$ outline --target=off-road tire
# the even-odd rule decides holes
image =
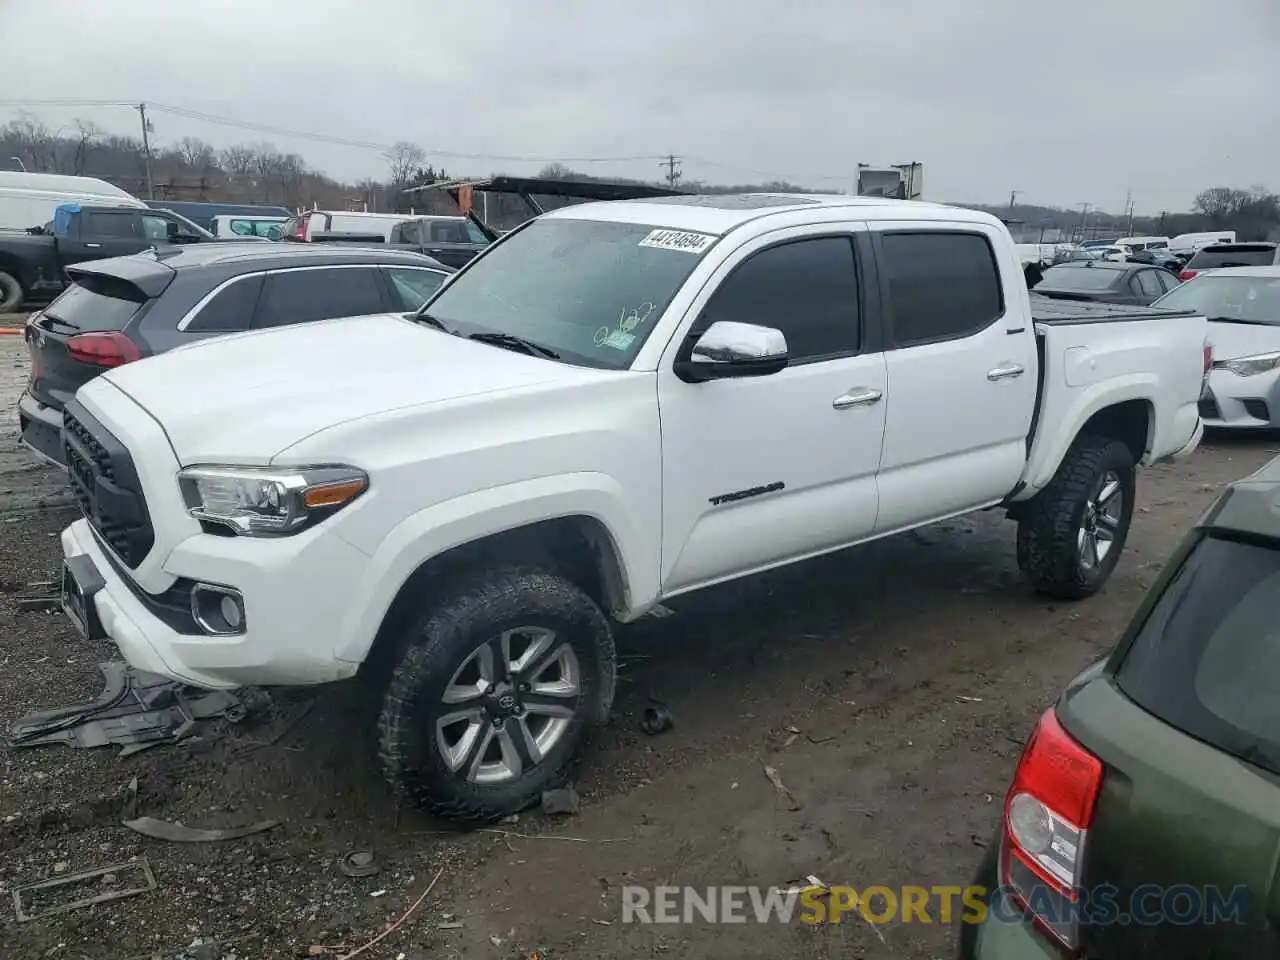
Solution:
[[[0,270],[0,313],[8,313],[15,312],[20,308],[25,296],[22,286],[18,279],[9,273]]]
[[[1036,590],[1057,599],[1080,599],[1093,595],[1105,584],[1123,551],[1133,516],[1136,481],[1136,470],[1132,452],[1124,443],[1107,437],[1085,434],[1076,439],[1048,486],[1028,503],[1020,520],[1017,535],[1017,557],[1019,566]],[[1096,568],[1089,570],[1081,561],[1077,538],[1089,499],[1107,472],[1114,472],[1120,480],[1123,500],[1120,522],[1112,547]]]
[[[507,568],[480,574],[437,598],[405,639],[404,654],[392,672],[378,721],[379,751],[385,777],[402,799],[436,816],[467,822],[488,822],[523,810],[539,801],[543,791],[563,786],[570,776],[575,759],[593,727],[608,719],[616,685],[616,651],[610,623],[594,600],[563,576],[536,568]],[[437,744],[435,726],[444,709],[441,696],[453,677],[477,647],[503,631],[521,626],[550,626],[571,645],[581,672],[575,719],[539,764],[508,783],[489,785],[472,784],[451,771]]]

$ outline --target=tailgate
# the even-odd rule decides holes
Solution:
[[[36,400],[60,410],[82,385],[103,372],[104,366],[81,362],[72,355],[68,345],[72,338],[85,333],[121,332],[144,308],[149,300],[140,289],[126,281],[94,274],[80,276],[27,327],[26,336],[32,359],[29,391]]]
[[[1104,763],[1105,773],[1084,855],[1084,888],[1112,887],[1118,920],[1129,914],[1129,923],[1096,923],[1082,928],[1084,956],[1112,958],[1236,958],[1277,956],[1280,945],[1275,929],[1276,861],[1280,845],[1280,787],[1277,779],[1180,732],[1134,705],[1106,678],[1080,689],[1059,715],[1064,727]],[[1238,904],[1238,921],[1231,919]]]
[[[1198,405],[1205,377],[1207,322],[1203,316],[1168,313],[1137,308],[1094,310],[1103,305],[1057,302],[1062,308],[1089,308],[1074,320],[1064,309],[1061,319],[1035,321],[1041,356],[1041,380],[1035,431],[1030,439],[1027,469],[1023,479],[1033,491],[1043,488],[1051,479],[1077,432],[1099,411],[1125,403],[1141,405],[1142,412],[1153,415],[1144,462],[1153,462],[1179,451],[1192,439],[1199,424]]]

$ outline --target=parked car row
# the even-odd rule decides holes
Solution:
[[[463,265],[494,239],[465,216],[423,216],[316,210],[294,216],[283,207],[171,201],[144,202],[104,182],[90,178],[20,173],[0,173],[0,312],[12,312],[24,304],[54,297],[70,282],[69,266],[115,257],[155,247],[213,242],[322,241],[350,246],[377,244],[404,251],[415,251],[454,268]]]

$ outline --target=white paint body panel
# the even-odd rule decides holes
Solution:
[[[391,316],[361,317],[217,338],[111,371],[83,388],[77,397],[131,450],[155,526],[156,544],[134,573],[138,587],[157,594],[181,577],[236,586],[245,593],[247,634],[232,638],[178,636],[149,614],[106,561],[84,521],[63,532],[63,551],[91,555],[108,582],[96,602],[101,617],[131,663],[202,685],[326,682],[355,672],[401,585],[424,561],[456,546],[545,519],[585,515],[603,526],[620,566],[625,594],[615,616],[632,620],[663,598],[1003,501],[1022,482],[1024,498],[1047,482],[1086,419],[1105,405],[1132,398],[1149,402],[1155,414],[1148,461],[1195,446],[1205,320],[1197,317],[1045,327],[1043,372],[1017,251],[1000,221],[985,214],[925,203],[847,197],[761,210],[637,202],[577,205],[546,217],[622,221],[718,236],[671,301],[627,371],[595,370],[548,361],[453,337]],[[702,306],[737,262],[779,240],[836,232],[863,234],[905,224],[915,230],[957,226],[989,236],[1004,277],[1005,315],[968,339],[791,366],[771,376],[690,384],[674,376],[671,362]],[[260,465],[353,464],[369,473],[370,490],[349,507],[300,535],[272,540],[210,536],[186,513],[175,479],[180,467],[197,463]],[[882,392],[881,402],[836,410],[833,399],[861,387]],[[783,487],[732,502],[711,502],[722,494],[779,481]],[[1026,452],[1041,379],[1039,426]],[[991,370],[1023,367],[1016,377],[989,379]]]

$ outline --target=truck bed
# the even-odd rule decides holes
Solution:
[[[1051,325],[1112,322],[1117,321],[1135,321],[1162,318],[1194,316],[1192,312],[1127,305],[1121,305],[1055,298],[1039,295],[1032,291],[1030,297],[1032,318],[1035,323]]]

